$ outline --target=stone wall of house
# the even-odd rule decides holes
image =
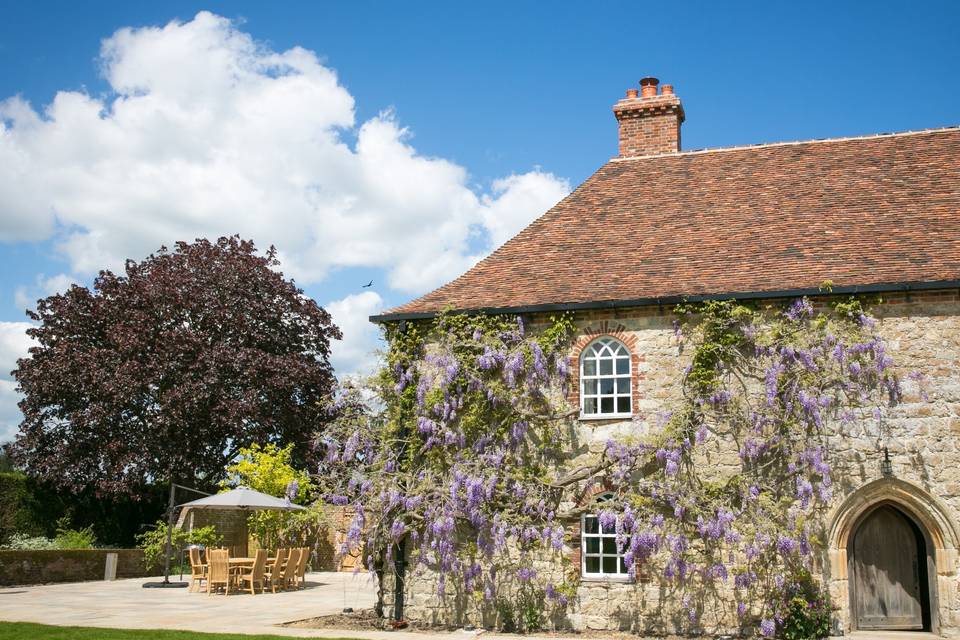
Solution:
[[[913,371],[924,374],[927,399],[922,399],[916,383],[907,381],[904,401],[890,411],[884,425],[894,474],[886,478],[881,474],[877,424],[870,420],[860,425],[853,438],[837,439],[831,447],[835,471],[835,492],[830,514],[823,523],[826,540],[819,571],[839,608],[836,624],[847,631],[851,628],[846,546],[859,517],[880,502],[891,501],[924,528],[936,570],[932,622],[941,632],[960,634],[960,599],[957,582],[960,506],[960,292],[954,290],[890,295],[872,309],[896,365],[904,376]],[[674,316],[666,309],[648,308],[579,312],[575,321],[582,334],[571,354],[571,371],[578,371],[579,350],[601,335],[613,335],[628,345],[633,354],[636,419],[580,421],[580,436],[589,449],[584,458],[600,456],[605,442],[619,434],[644,432],[656,428],[656,414],[669,408],[681,392],[678,383],[689,360],[679,349],[673,331]],[[676,596],[655,578],[642,572],[635,583],[580,579],[576,599],[563,615],[548,616],[555,626],[579,629],[621,629],[663,634],[690,628]],[[432,624],[497,624],[498,613],[461,594],[437,595],[436,576],[422,569],[406,579],[405,618]],[[564,563],[546,559],[541,572],[579,571],[579,523],[571,523]],[[704,598],[703,628],[735,630],[731,607],[712,605],[723,598]],[[738,464],[737,451],[719,448],[705,454],[718,473],[733,472]],[[388,575],[387,614],[392,610],[392,583]],[[571,494],[571,502],[584,497]],[[576,390],[570,399],[576,407]]]

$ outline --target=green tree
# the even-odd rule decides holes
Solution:
[[[293,454],[293,443],[281,448],[274,444],[269,443],[265,445],[254,444],[241,449],[235,461],[226,466],[227,477],[220,485],[225,488],[234,488],[242,485],[278,498],[288,494],[288,489],[295,488],[295,495],[290,495],[291,501],[299,503],[308,499],[313,488],[308,472],[295,469],[292,462]]]
[[[308,473],[293,466],[293,444],[282,447],[272,444],[261,445],[255,444],[240,450],[237,459],[226,468],[227,478],[221,485],[226,489],[243,486],[277,497],[287,496],[295,504],[309,505],[306,511],[289,512],[261,511],[251,514],[248,520],[248,526],[260,546],[266,548],[287,544],[302,546],[317,535],[324,525],[324,513],[320,505],[311,505],[314,488]]]

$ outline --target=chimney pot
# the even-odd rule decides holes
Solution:
[[[673,95],[674,91],[673,90],[673,86],[670,84],[663,84],[661,88],[662,95]]]
[[[629,99],[634,99],[638,97],[638,90],[634,88],[633,88],[626,90],[626,97]]]
[[[640,80],[641,93],[641,97],[653,97],[657,95],[659,80],[654,77],[645,77]]]

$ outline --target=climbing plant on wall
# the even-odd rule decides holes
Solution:
[[[386,326],[387,360],[371,389],[345,389],[331,411],[337,417],[317,441],[323,461],[316,474],[319,489],[330,503],[353,506],[354,519],[345,546],[363,545],[369,567],[381,570],[403,542],[410,567],[425,565],[436,572],[441,597],[451,584],[493,607],[502,592],[536,594],[542,604],[563,609],[572,594],[576,575],[543,570],[536,558],[561,553],[568,538],[564,524],[588,507],[570,499],[598,485],[609,495],[598,515],[602,526],[617,530],[617,544],[630,571],[660,576],[696,628],[710,594],[734,593],[731,613],[770,636],[785,622],[774,596],[810,568],[821,540],[818,515],[831,498],[835,472],[829,442],[847,436],[900,399],[900,384],[874,322],[856,299],[816,308],[805,298],[784,307],[757,308],[731,300],[680,306],[675,331],[676,346],[689,364],[677,382],[682,391],[674,405],[653,416],[640,416],[619,436],[606,443],[602,456],[584,459],[574,422],[578,411],[564,397],[570,376],[567,361],[574,326],[568,315],[528,328],[522,318],[443,314],[433,321]]]

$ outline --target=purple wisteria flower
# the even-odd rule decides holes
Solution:
[[[604,510],[599,513],[598,519],[602,529],[605,532],[612,532],[615,530],[617,518],[615,513],[609,510]]]
[[[775,622],[771,619],[763,619],[760,624],[760,630],[763,636],[770,638],[774,637],[776,630],[776,626]]]
[[[787,310],[785,314],[788,319],[795,321],[813,317],[814,311],[812,306],[807,298],[801,298],[794,301]]]
[[[516,575],[517,579],[522,582],[528,582],[536,577],[537,573],[534,569],[527,567],[522,567],[517,570]]]
[[[786,555],[794,553],[797,549],[798,545],[797,541],[788,536],[782,535],[778,537],[777,544],[777,548],[779,552]]]

